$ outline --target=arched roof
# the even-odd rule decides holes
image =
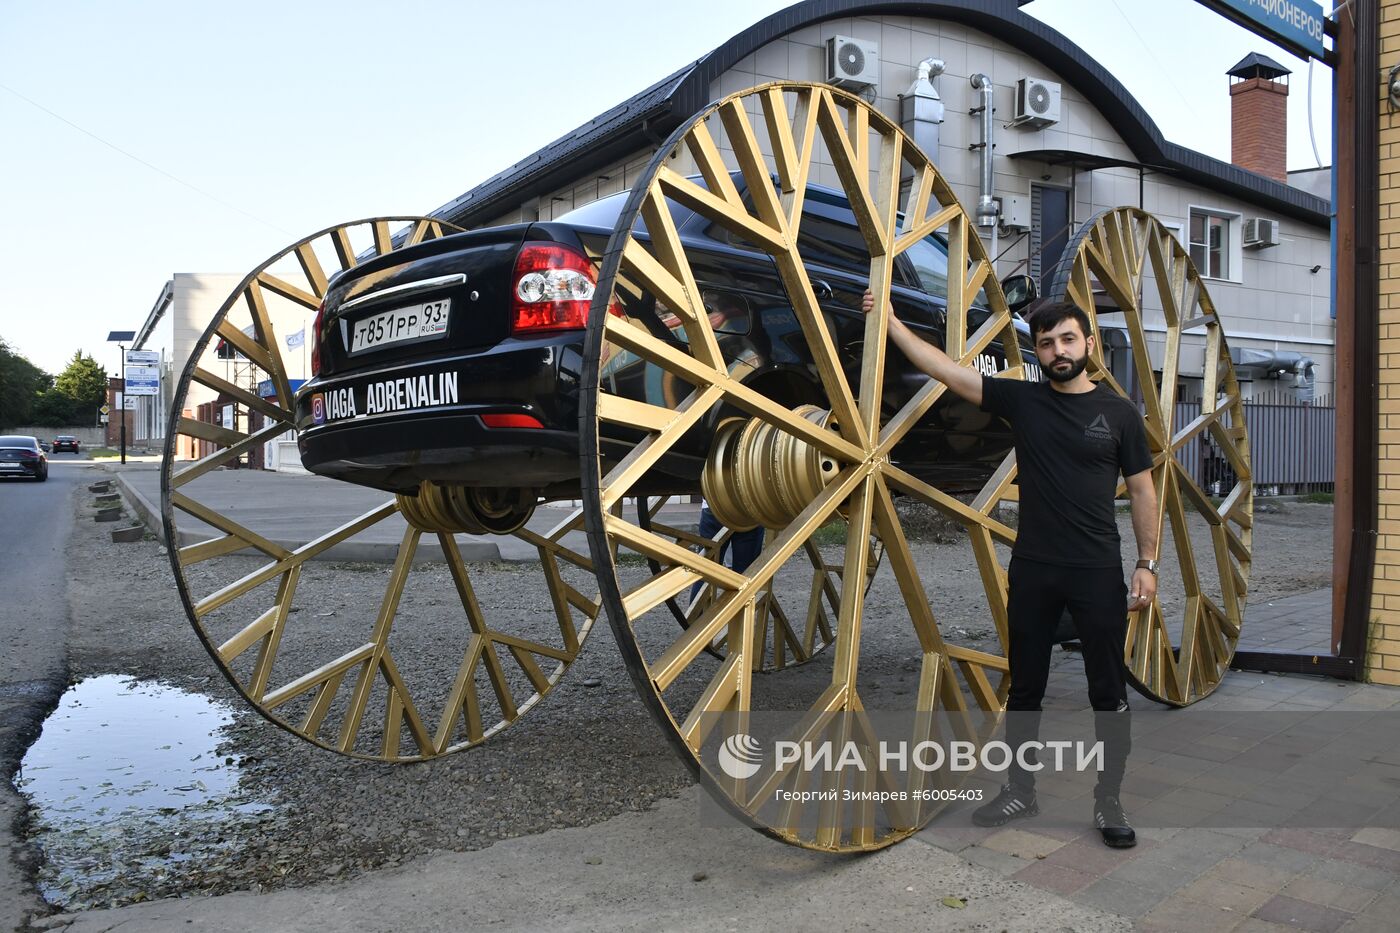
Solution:
[[[676,126],[710,102],[712,82],[757,49],[798,29],[833,18],[900,15],[960,23],[992,35],[1046,65],[1085,97],[1107,119],[1142,164],[1312,224],[1328,226],[1330,205],[1323,199],[1166,140],[1150,116],[1114,76],[1056,30],[1020,11],[1018,0],[806,0],[771,15],[739,33],[702,58],[676,72],[479,185],[433,213],[465,227],[484,223],[516,204],[567,185],[643,147],[658,144]]]

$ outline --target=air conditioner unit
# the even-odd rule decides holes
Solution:
[[[1017,81],[1014,114],[1012,125],[1038,128],[1059,122],[1061,114],[1061,84],[1033,77],[1023,77]]]
[[[1243,246],[1250,248],[1264,248],[1277,246],[1279,242],[1277,221],[1265,218],[1249,218],[1245,221],[1243,235]]]
[[[835,36],[827,40],[827,82],[839,87],[859,90],[877,85],[879,76],[878,43],[842,36]]]

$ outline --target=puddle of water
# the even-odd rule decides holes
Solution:
[[[83,906],[128,888],[144,890],[144,876],[164,876],[181,863],[214,859],[236,844],[237,826],[271,809],[269,804],[240,796],[238,763],[217,753],[224,727],[233,722],[233,710],[224,703],[170,686],[113,675],[86,679],[68,689],[24,758],[15,785],[34,805],[33,835],[46,854],[39,887],[49,901],[64,907]]]

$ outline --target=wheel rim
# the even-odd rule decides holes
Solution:
[[[461,550],[464,532],[487,532],[463,513],[459,488],[425,489],[416,497],[375,492],[355,497],[364,511],[344,516],[303,515],[306,531],[295,541],[278,541],[260,528],[257,510],[234,512],[247,502],[229,502],[213,481],[214,473],[295,425],[293,393],[281,337],[308,326],[333,276],[360,261],[460,229],[431,218],[389,216],[329,227],[286,248],[249,273],[222,305],[195,346],[175,393],[162,470],[163,520],[171,565],[187,616],[216,664],[247,702],[270,721],[316,745],[355,757],[393,761],[426,759],[476,746],[514,722],[553,688],[576,658],[598,614],[590,558],[582,551],[582,512],[577,510],[546,532],[519,527],[508,534],[539,554],[539,585],[510,603],[478,594]],[[357,565],[314,560],[362,545],[391,525],[393,561],[374,574]],[[232,429],[186,417],[186,406],[208,392],[240,411]],[[441,564],[414,568],[424,534],[439,548]],[[218,361],[214,347],[220,339],[238,350],[232,360]],[[501,518],[489,502],[477,513],[487,522]],[[176,460],[181,447],[194,447],[195,460]],[[261,381],[272,384],[268,398],[252,389]]]
[[[992,514],[1016,474],[1010,454],[968,505],[891,462],[890,451],[944,395],[944,386],[929,382],[888,417],[881,418],[887,314],[875,312],[865,320],[859,392],[851,391],[795,238],[811,166],[828,159],[853,204],[870,253],[872,291],[888,298],[895,255],[934,231],[947,230],[951,269],[967,268],[967,277],[950,275],[947,328],[949,353],[970,367],[993,342],[1017,346],[1014,324],[982,246],[946,181],[892,122],[857,98],[816,85],[773,84],[730,96],[699,113],[672,135],[635,186],[606,252],[587,334],[584,375],[582,483],[586,521],[604,605],[636,685],[663,732],[706,789],[733,813],[785,842],[828,851],[868,851],[902,839],[929,820],[939,806],[765,808],[769,791],[801,780],[794,771],[775,773],[755,788],[720,775],[702,755],[719,711],[744,718],[763,708],[785,709],[803,716],[794,734],[806,737],[864,728],[865,696],[888,700],[882,685],[860,677],[862,654],[888,636],[910,645],[915,680],[900,712],[947,715],[971,737],[995,721],[1007,689],[1005,653],[976,650],[947,641],[929,601],[892,497],[897,491],[954,519],[964,529],[982,585],[983,614],[992,618],[1001,647],[1006,636],[1005,552],[1015,533]],[[722,403],[822,452],[839,466],[833,477],[770,541],[743,575],[609,512]],[[776,262],[838,428],[828,431],[734,379],[700,300],[693,266],[676,232],[667,197],[755,244]],[[843,587],[828,666],[815,678],[816,663],[756,681],[762,646],[757,640],[756,605],[764,588],[807,543],[840,509],[848,526],[841,571],[847,580],[866,576],[871,536],[879,537],[898,589],[902,620],[867,639],[861,630],[866,587]],[[665,406],[611,392],[624,354],[670,374],[691,388],[679,405]],[[721,592],[714,604],[679,635],[650,612],[700,579]],[[646,327],[646,296],[662,301],[681,321],[685,338],[667,343]],[[609,552],[619,546],[653,557],[660,571],[624,579]],[[744,206],[720,158],[721,144],[732,152],[755,194],[753,211]],[[669,156],[685,149],[707,181],[703,189],[668,167]],[[647,428],[646,438],[620,454],[608,431],[614,423]],[[969,305],[985,285],[992,311],[975,331],[969,325]],[[722,632],[743,648],[716,662],[704,651]],[[777,686],[804,676],[811,691],[803,698],[776,698]],[[625,316],[606,313],[610,302],[640,296]],[[778,156],[765,159],[755,140],[766,132]],[[1024,379],[1019,358],[1001,375]],[[901,197],[899,178],[906,167],[914,180]],[[779,178],[780,194],[766,185],[770,174]]]
[[[802,546],[811,568],[811,586],[795,600],[785,598],[770,582],[756,602],[756,625],[759,644],[765,646],[759,669],[766,674],[811,661],[834,641],[833,615],[839,611],[844,565],[830,562],[813,543],[808,542]],[[713,540],[654,520],[665,498],[646,504],[645,496],[638,499],[638,525],[645,531],[659,533],[682,545],[696,549],[711,561],[720,562],[735,532],[725,527]],[[690,626],[711,604],[717,593],[707,581],[693,584],[690,592],[665,600],[669,611],[682,629]],[[883,547],[878,538],[871,538],[872,556],[867,560],[866,587],[870,589],[883,558]],[[722,661],[725,656],[728,634],[726,630],[705,650]],[[649,557],[648,564],[653,575],[661,572],[661,563]],[[776,530],[768,530],[764,539],[770,541]]]
[[[1089,374],[1143,407],[1158,502],[1159,591],[1150,608],[1128,614],[1125,660],[1130,682],[1143,696],[1171,706],[1186,706],[1212,693],[1228,669],[1238,642],[1245,606],[1252,549],[1252,477],[1242,395],[1215,306],[1185,247],[1156,219],[1140,209],[1125,207],[1100,212],[1077,232],[1054,271],[1048,297],[1073,303],[1088,314],[1097,338]],[[1121,315],[1134,373],[1171,373],[1128,388],[1112,375],[1103,352],[1102,326]],[[1191,475],[1189,458],[1208,441],[1228,465],[1217,506]],[[1178,384],[1183,376],[1201,379],[1201,405],[1196,410],[1178,402]],[[1199,371],[1186,363],[1192,348],[1183,342],[1183,334],[1204,330],[1204,350]],[[1147,319],[1159,314],[1166,330],[1159,350],[1148,340]]]

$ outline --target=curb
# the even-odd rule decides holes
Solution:
[[[311,559],[317,561],[338,561],[392,563],[397,557],[400,545],[396,543],[358,542],[341,542]],[[140,521],[168,548],[161,511],[119,472],[114,472],[114,477],[124,497]],[[538,562],[538,558],[526,560],[503,558],[499,545],[478,541],[459,542],[458,546],[464,562],[495,562],[504,560],[514,563]],[[414,564],[445,563],[445,558],[438,541],[424,537],[414,557]],[[181,547],[214,539],[218,535],[193,532],[181,532],[176,546]],[[273,539],[274,543],[290,551],[302,546],[307,542]]]

